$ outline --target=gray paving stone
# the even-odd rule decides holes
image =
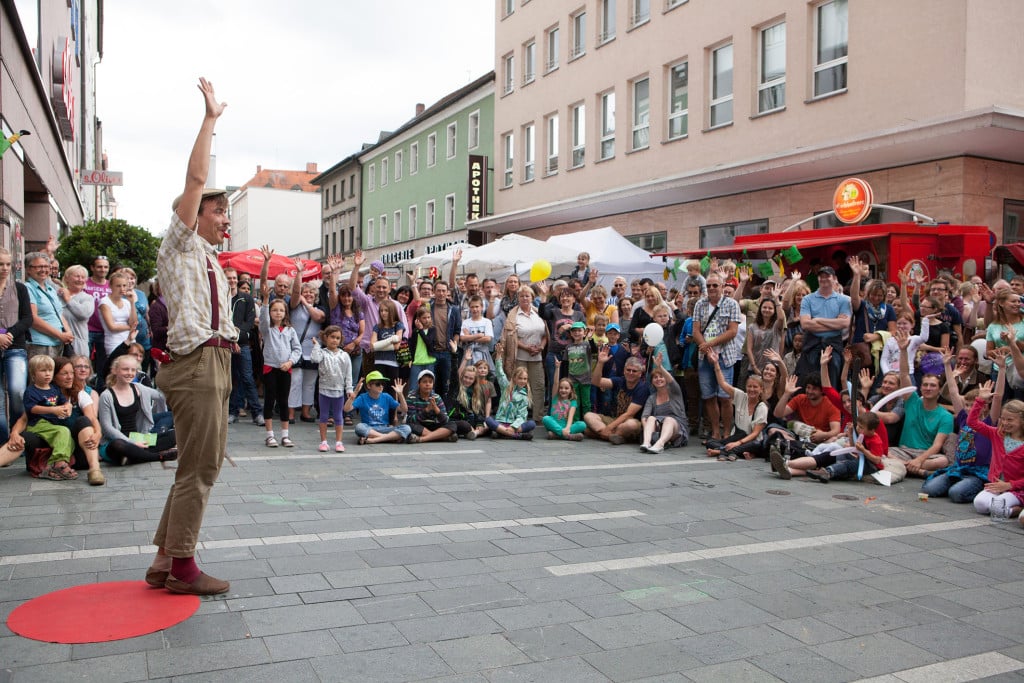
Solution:
[[[488,610],[487,614],[502,626],[505,630],[512,631],[528,628],[586,620],[589,616],[573,604],[565,601],[554,601],[515,607]]]
[[[697,668],[701,664],[696,658],[681,653],[677,641],[666,641],[607,652],[602,652],[583,655],[583,659],[603,674],[613,681],[630,681],[635,679]]]
[[[642,612],[642,613],[600,618],[576,623],[572,626],[604,649],[608,650],[688,637],[695,632],[658,612]]]
[[[501,634],[482,635],[433,643],[430,645],[455,672],[464,673],[528,663],[530,659]]]
[[[875,606],[854,607],[818,614],[817,619],[854,636],[865,635],[913,625],[913,621],[900,615],[892,610],[888,610]]]
[[[150,676],[178,676],[269,663],[270,656],[262,640],[238,640],[163,650],[151,651],[147,653],[147,663]]]
[[[609,680],[584,660],[576,657],[565,658],[535,663],[510,666],[497,670],[490,674],[490,683],[603,683]]]
[[[839,683],[856,680],[863,677],[807,648],[753,657],[749,660],[752,664],[784,681],[795,683],[818,683],[825,681]]]
[[[805,617],[803,618],[788,619],[777,622],[772,622],[770,626],[807,645],[812,645],[846,639],[849,634],[814,617]]]
[[[577,575],[571,576],[535,579],[516,582],[512,586],[534,601],[543,602],[561,599],[569,599],[591,595],[597,595],[605,593],[617,592],[616,587],[605,581],[597,575]]]
[[[284,607],[247,611],[242,614],[252,636],[257,638],[265,636],[325,629],[356,624],[364,621],[360,615],[350,604],[333,602],[318,604]]]
[[[117,683],[131,681],[146,680],[148,676],[146,653],[141,652],[94,657],[86,662],[79,660],[23,667],[17,670],[17,679],[27,681],[94,681],[98,683]]]
[[[361,587],[354,587],[352,588],[323,590],[304,592],[299,594],[299,598],[302,603],[309,604],[328,602],[345,601],[370,597],[373,595],[367,588]]]
[[[331,635],[346,653],[374,650],[408,645],[409,643],[394,625],[387,623],[378,623],[331,629]]]
[[[415,578],[405,567],[383,567],[377,568],[353,569],[349,570],[324,572],[324,576],[334,588],[345,588],[357,586],[366,586],[389,583],[394,583],[414,580]]]
[[[373,597],[351,601],[351,605],[361,615],[363,620],[367,623],[399,621],[427,616],[434,616],[435,612],[418,595],[403,594],[380,597]]]
[[[526,596],[511,586],[504,584],[495,584],[474,587],[438,590],[423,593],[419,596],[439,614],[443,614],[464,611],[485,610],[525,604],[529,601]]]
[[[822,656],[862,676],[874,676],[933,663],[940,661],[941,657],[908,643],[884,634],[872,634],[851,639],[813,646],[813,650]]]
[[[241,641],[248,636],[249,630],[240,613],[230,612],[219,612],[211,614],[200,614],[163,631],[163,637],[165,646],[173,648],[184,648],[225,641]]]
[[[429,643],[464,638],[475,635],[500,633],[504,629],[485,612],[463,612],[459,613],[411,619],[393,622],[395,627],[409,643]]]
[[[777,620],[775,616],[739,599],[722,600],[701,602],[689,606],[672,608],[662,610],[666,615],[697,633],[707,633],[766,623]]]
[[[342,648],[329,630],[309,631],[301,633],[290,633],[273,636],[268,636],[262,639],[273,661],[277,662],[293,660],[304,660],[309,658],[342,653]]]
[[[319,679],[309,661],[302,660],[287,662],[247,666],[193,675],[175,676],[174,683],[236,683],[241,680],[250,683],[279,683],[284,680],[290,683],[319,683]]]
[[[307,574],[292,575],[281,577],[272,577],[267,579],[276,592],[280,594],[324,590],[331,587],[325,577],[319,573]]]
[[[729,681],[733,683],[769,683],[781,680],[748,662],[729,662],[697,668],[686,672],[686,677],[697,683],[713,683],[721,681]]]
[[[959,622],[937,622],[892,630],[889,634],[938,655],[943,658],[956,658],[1009,647],[1015,643],[1001,635],[979,628],[970,630],[968,637],[964,637],[964,625]]]
[[[392,682],[399,683],[412,680],[418,680],[447,675],[454,673],[450,667],[427,645],[418,644],[402,647],[397,647],[316,658],[310,661],[319,679],[324,683],[336,682],[369,681],[384,683]]]
[[[71,655],[71,645],[45,643],[16,636],[0,638],[0,651],[4,665],[8,667],[20,667],[37,664],[46,664],[69,660]]]

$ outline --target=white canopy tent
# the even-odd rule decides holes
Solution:
[[[404,273],[412,273],[413,279],[426,273],[432,266],[438,268],[438,272],[446,277],[451,265],[455,252],[461,249],[463,253],[463,262],[477,247],[467,243],[457,243],[443,250],[430,254],[424,254],[415,258],[404,261],[399,264],[399,269]]]
[[[461,247],[463,251],[458,274],[475,273],[481,278],[490,277],[502,281],[510,275],[515,274],[524,279],[528,279],[530,270],[535,261],[546,260],[552,265],[552,277],[569,274],[575,266],[578,249],[542,241],[516,234],[508,234],[493,242],[477,247],[463,244],[435,254],[424,255],[413,261],[403,263],[403,269],[410,270],[438,267],[442,276],[446,276],[449,271],[456,248]]]
[[[598,229],[583,231],[555,236],[548,239],[548,243],[576,251],[586,251],[591,255],[590,267],[599,270],[598,283],[609,288],[616,277],[621,276],[629,282],[634,279],[648,277],[656,282],[662,281],[665,265],[660,258],[651,258],[649,253],[628,240],[611,226]],[[686,275],[681,274],[680,282]],[[674,286],[670,278],[669,286]],[[572,268],[576,267],[574,258]],[[555,274],[561,272],[555,269]]]

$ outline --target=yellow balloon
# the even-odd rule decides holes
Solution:
[[[550,275],[552,271],[552,266],[547,260],[537,260],[532,266],[530,272],[530,278],[532,282],[538,282],[547,279]]]

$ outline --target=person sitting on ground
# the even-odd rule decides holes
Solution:
[[[384,392],[384,385],[387,379],[381,372],[375,370],[368,373],[365,379],[367,391],[360,394],[365,380],[360,379],[353,392],[349,394],[344,408],[345,412],[359,410],[359,420],[354,429],[359,445],[389,442],[405,442],[411,434],[411,428],[403,422],[408,409],[404,393],[405,383],[400,379],[396,379],[393,385],[399,400]],[[395,423],[392,425],[391,412],[395,410]]]
[[[27,419],[26,431],[38,435],[50,445],[52,452],[43,476],[55,480],[66,480],[77,479],[78,475],[70,465],[74,447],[70,431],[63,421],[72,415],[72,405],[57,386],[53,383],[55,363],[53,359],[45,355],[37,355],[30,359],[28,365],[30,384],[24,393],[24,408]]]
[[[611,357],[607,348],[599,352],[592,374],[592,383],[600,390],[611,391],[610,414],[606,415],[592,412],[584,414],[583,419],[587,426],[585,436],[607,441],[613,445],[619,445],[629,441],[638,443],[641,437],[642,427],[639,417],[650,394],[649,386],[643,377],[644,365],[642,360],[631,356],[625,361],[622,377],[603,377],[604,367]]]
[[[866,411],[858,414],[856,435],[852,423],[846,427],[846,442],[856,449],[851,453],[840,453],[835,456],[836,463],[820,468],[806,471],[807,477],[823,484],[833,480],[847,479],[857,475],[860,466],[859,459],[864,458],[863,474],[870,474],[884,469],[883,457],[888,450],[888,445],[878,432],[881,422],[876,413]]]
[[[499,384],[500,394],[499,406],[493,418],[486,418],[486,423],[492,432],[492,436],[526,440],[532,440],[536,423],[528,417],[533,398],[529,384],[529,376],[527,368],[523,366],[516,367],[511,380],[506,376],[503,367],[503,350],[501,343],[496,351],[497,360],[495,370]]]
[[[980,421],[983,405],[993,397],[992,391],[986,387],[980,390],[968,416],[967,425],[989,439],[992,445],[992,456],[987,483],[974,499],[974,508],[981,514],[989,513],[996,520],[1019,517],[1024,501],[1024,401],[1012,400],[1002,405],[997,428]]]
[[[542,423],[548,433],[548,439],[564,439],[574,441],[581,441],[587,425],[581,421],[574,421],[578,414],[579,409],[577,396],[572,381],[568,378],[554,381],[550,403],[549,414],[543,418]],[[556,358],[555,363],[556,375],[562,362]],[[591,388],[588,383],[587,389]]]
[[[825,467],[835,462],[835,457],[828,453],[787,459],[784,451],[799,453],[808,450],[801,442],[820,444],[831,440],[839,434],[841,422],[839,410],[829,401],[825,399],[820,378],[810,375],[803,379],[804,394],[793,397],[799,389],[796,376],[788,378],[783,396],[775,410],[775,416],[790,424],[789,430],[773,426],[769,431],[769,451],[772,468],[782,479],[790,479],[792,475],[800,476],[810,469]],[[800,442],[795,441],[799,436]]]
[[[478,367],[470,362],[471,351],[467,349],[463,362],[459,369],[459,383],[456,390],[453,406],[449,413],[450,421],[454,424],[457,435],[470,440],[487,434],[489,430],[485,423],[486,418],[490,416],[493,385],[487,381],[485,371],[485,382],[478,381]],[[486,363],[483,368],[486,372]]]
[[[734,387],[727,382],[717,361],[717,353],[712,350],[709,354],[709,362],[715,369],[719,387],[731,397],[734,413],[734,431],[724,439],[707,441],[707,453],[709,457],[717,456],[719,461],[736,461],[738,454],[749,460],[759,456],[763,458],[764,444],[764,433],[768,418],[768,405],[762,400],[763,380],[760,375],[750,375],[746,381],[746,392]]]
[[[408,412],[408,423],[412,431],[408,439],[408,443],[428,442],[446,440],[455,443],[458,439],[454,425],[450,424],[443,398],[433,391],[435,376],[433,370],[425,369],[419,373],[417,389],[409,393],[407,398]]]
[[[99,421],[101,426],[103,441],[100,447],[101,458],[118,466],[149,462],[173,461],[178,457],[172,416],[167,410],[164,396],[158,391],[132,382],[138,370],[137,360],[132,355],[122,355],[113,360],[110,374],[106,381],[106,390],[99,396]],[[150,437],[139,438],[150,434],[155,434],[155,441],[150,445]]]
[[[671,374],[658,366],[651,373],[651,392],[644,406],[641,418],[643,433],[640,451],[652,453],[660,453],[667,447],[677,447],[684,446],[688,443],[689,428],[681,389]]]

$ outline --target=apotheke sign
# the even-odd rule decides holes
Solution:
[[[123,172],[114,172],[102,170],[89,170],[87,169],[82,171],[82,177],[81,181],[83,185],[123,186]]]

